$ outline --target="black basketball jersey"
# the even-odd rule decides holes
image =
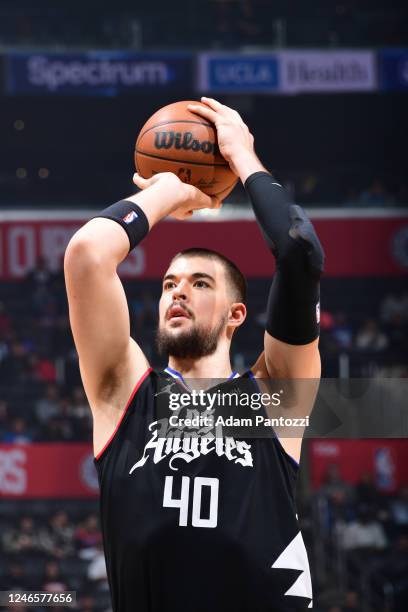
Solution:
[[[298,465],[284,450],[276,437],[241,439],[230,436],[216,436],[206,429],[205,435],[192,437],[170,425],[170,412],[163,415],[162,400],[182,384],[165,372],[160,373],[149,369],[136,386],[113,436],[95,460],[100,486],[100,511],[107,570],[114,612],[179,612],[185,610],[196,612],[277,612],[312,608],[312,590],[307,554],[297,520],[294,493]],[[234,388],[253,374],[247,373],[232,381]],[[162,407],[158,415],[158,400]]]

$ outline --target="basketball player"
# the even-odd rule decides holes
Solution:
[[[312,608],[312,591],[307,555],[297,521],[294,493],[301,443],[299,439],[217,437],[210,430],[203,438],[192,438],[171,428],[168,419],[157,416],[157,401],[167,393],[189,392],[188,379],[234,379],[234,385],[256,378],[319,378],[318,334],[319,281],[324,255],[311,223],[299,206],[292,205],[284,189],[264,168],[253,151],[253,137],[237,112],[211,99],[202,98],[202,103],[189,109],[215,124],[221,153],[245,186],[261,229],[277,262],[269,297],[263,351],[251,369],[240,377],[232,372],[229,353],[234,331],[246,320],[245,279],[235,265],[218,253],[197,249],[176,254],[164,275],[159,310],[158,346],[170,359],[165,372],[153,371],[137,341],[131,338],[127,302],[116,268],[156,223],[169,215],[182,220],[198,209],[221,205],[168,172],[146,180],[135,174],[134,181],[142,191],[112,205],[86,224],[72,237],[64,258],[71,325],[79,357],[81,376],[93,414],[95,462],[99,477],[102,526],[108,574],[114,612],[272,612]]]

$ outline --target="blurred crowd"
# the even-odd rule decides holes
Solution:
[[[278,0],[272,3],[267,0],[213,0],[203,3],[196,0],[180,0],[175,5],[157,1],[154,5],[137,4],[121,0],[121,11],[99,5],[97,10],[84,14],[78,2],[59,2],[57,8],[51,0],[45,0],[35,7],[27,1],[25,10],[21,10],[24,0],[15,5],[9,0],[3,0],[0,16],[0,42],[4,45],[29,45],[75,47],[95,46],[101,48],[148,48],[154,46],[229,48],[245,46],[314,45],[359,46],[404,45],[404,11],[394,3],[391,8],[385,0],[360,1],[342,0],[315,3],[313,11],[299,5],[295,8],[289,3]]]
[[[344,184],[350,185],[351,181],[341,184],[341,177],[326,176],[312,173],[301,176],[294,184],[296,198],[301,204],[313,206],[317,203],[335,203],[340,206],[348,208],[386,208],[405,205],[408,201],[408,192],[407,185],[398,177],[391,177],[386,181],[379,177],[374,177],[371,182],[359,186],[349,187],[344,192]]]
[[[318,526],[322,554],[319,558],[322,564],[330,557],[332,567],[337,568],[334,579],[341,582],[341,593],[332,578],[326,576],[327,581],[318,597],[321,604],[327,602],[327,607],[317,608],[325,612],[348,612],[352,610],[372,610],[378,612],[394,612],[406,610],[408,605],[408,486],[404,486],[392,494],[385,494],[377,480],[369,473],[362,473],[356,486],[342,478],[338,464],[333,463],[328,466],[324,481],[314,497],[313,502],[315,510],[314,521]]]
[[[0,590],[27,591],[39,591],[57,593],[67,591],[77,591],[77,605],[69,608],[87,612],[106,611],[110,609],[108,585],[101,533],[97,514],[93,513],[83,516],[81,520],[75,520],[64,510],[60,509],[50,513],[45,502],[43,508],[43,514],[35,517],[29,513],[12,518],[3,515],[0,542],[0,556],[2,568],[0,575]],[[35,610],[43,610],[39,605]],[[77,507],[81,510],[81,501]]]
[[[353,180],[353,176],[357,172],[350,167],[348,172],[332,171],[326,173],[322,171],[318,172],[311,171],[298,173],[294,172],[288,172],[278,176],[279,180],[283,183],[288,191],[299,204],[312,207],[327,206],[335,206],[347,208],[365,209],[370,208],[383,209],[406,206],[408,199],[408,186],[400,176],[390,176],[385,180],[377,175],[370,181],[369,177],[365,180]],[[249,206],[248,195],[239,183],[226,200],[226,204]]]
[[[320,347],[323,355],[328,357],[341,354],[353,354],[355,363],[361,364],[360,375],[369,376],[382,372],[386,376],[397,376],[406,377],[408,373],[408,291],[398,294],[390,293],[383,298],[374,316],[356,318],[342,311],[332,313],[324,309],[321,314],[321,326]]]

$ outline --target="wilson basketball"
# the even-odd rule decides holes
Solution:
[[[194,185],[207,194],[213,196],[223,194],[224,198],[234,186],[237,179],[230,169],[228,164],[221,155],[218,148],[216,129],[212,124],[187,109],[188,103],[201,104],[193,101],[181,101],[163,107],[150,117],[141,130],[136,142],[135,151],[135,163],[138,173],[146,179],[157,173],[164,172],[173,172],[184,182]]]

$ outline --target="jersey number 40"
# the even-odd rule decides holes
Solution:
[[[173,476],[166,476],[165,480],[163,500],[163,507],[174,508],[179,508],[179,526],[188,526],[188,517],[190,489],[193,488],[193,496],[191,523],[193,527],[214,528],[217,526],[218,516],[218,505],[219,479],[215,478],[201,477],[196,477],[192,479],[186,476],[182,477],[180,498],[173,498]],[[202,511],[202,493],[203,487],[210,487],[210,503],[209,515],[206,519],[201,517]],[[191,480],[193,480],[193,487],[190,487]]]

